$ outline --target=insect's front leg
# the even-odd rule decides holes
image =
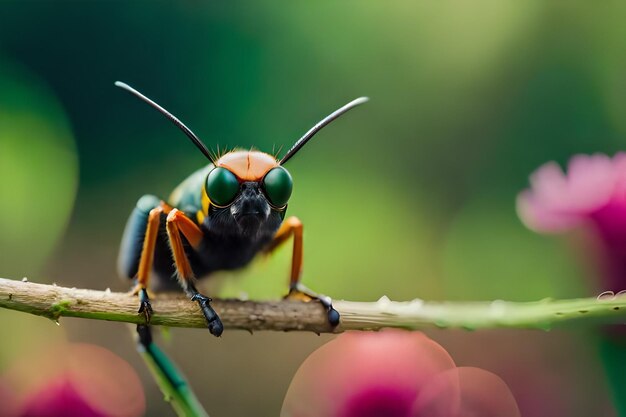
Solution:
[[[285,298],[292,299],[300,299],[306,301],[313,299],[318,299],[327,310],[328,318],[329,323],[333,326],[339,325],[340,317],[338,311],[333,308],[331,298],[322,294],[318,294],[304,286],[300,281],[302,269],[303,257],[303,224],[297,217],[293,216],[284,220],[269,246],[265,250],[268,254],[286,241],[289,237],[293,236],[293,244],[292,261],[290,277],[289,292]]]
[[[171,208],[157,197],[150,195],[145,195],[138,201],[136,206],[129,218],[125,229],[118,259],[118,270],[121,275],[135,280],[135,285],[132,291],[133,295],[138,295],[140,302],[138,312],[145,316],[146,324],[150,321],[152,310],[147,290],[154,259],[154,254],[160,226],[163,213],[167,213]]]
[[[195,279],[193,273],[189,260],[185,252],[181,236],[181,234],[185,237],[193,249],[197,250],[203,239],[203,233],[201,229],[181,211],[174,209],[167,215],[166,227],[178,275],[180,285],[192,301],[197,301],[207,321],[208,328],[211,334],[219,337],[223,331],[223,325],[219,317],[210,304],[211,298],[200,294],[195,287],[194,283]]]

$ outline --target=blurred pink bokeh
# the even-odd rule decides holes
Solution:
[[[344,334],[315,351],[300,367],[293,379],[284,401],[281,416],[286,417],[363,417],[384,415],[390,417],[436,417],[501,416],[511,417],[520,416],[515,399],[504,381],[495,375],[482,369],[464,367],[458,368],[445,349],[422,333],[389,330],[378,333],[350,333]]]
[[[137,417],[143,415],[145,408],[145,396],[138,376],[128,363],[106,349],[95,345],[85,344],[61,344],[26,354],[14,363],[0,378],[0,416],[21,417]]]

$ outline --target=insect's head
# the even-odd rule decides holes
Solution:
[[[252,232],[262,225],[281,221],[284,216],[293,186],[291,174],[282,166],[289,160],[319,131],[331,122],[351,109],[367,101],[368,97],[360,97],[343,106],[321,120],[302,136],[285,154],[280,160],[269,154],[257,151],[232,151],[218,158],[215,157],[198,137],[178,119],[158,104],[124,83],[116,82],[115,85],[131,93],[156,109],[181,129],[210,161],[214,167],[207,176],[203,194],[203,212],[208,215],[212,209],[218,215],[211,217],[217,221],[230,215],[244,231]]]
[[[259,230],[262,225],[267,223],[273,227],[279,224],[284,216],[293,187],[293,183],[290,173],[271,155],[257,151],[250,151],[238,150],[227,153],[215,161],[214,168],[207,174],[202,199],[204,212],[213,214],[208,218],[225,224],[225,217],[229,217],[236,222],[239,229],[245,233],[253,233]]]
[[[214,163],[215,167],[209,172],[205,184],[205,191],[212,205],[216,207],[226,207],[232,204],[242,192],[245,184],[253,183],[272,208],[278,211],[284,211],[292,191],[293,185],[292,177],[286,169],[280,165],[273,156],[259,151],[252,151],[236,150],[228,153],[221,157]]]

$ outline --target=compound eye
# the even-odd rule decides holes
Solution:
[[[207,177],[206,184],[206,191],[209,198],[212,203],[218,206],[228,206],[234,199],[239,191],[240,185],[235,175],[227,169],[221,167],[217,167],[211,171]]]
[[[263,180],[263,188],[268,199],[272,205],[279,207],[286,205],[292,192],[293,185],[292,178],[288,171],[282,167],[277,167],[270,170],[265,176]]]

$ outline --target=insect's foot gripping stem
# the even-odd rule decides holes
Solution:
[[[145,288],[141,288],[138,293],[140,304],[138,311],[139,314],[143,313],[146,320],[146,324],[149,324],[152,316],[153,312],[147,291]]]
[[[332,306],[332,299],[328,296],[316,293],[306,287],[299,282],[290,286],[289,294],[283,298],[288,299],[292,299],[306,301],[315,300],[319,300],[322,305],[326,309],[328,321],[333,328],[340,324],[340,313]]]
[[[210,304],[212,299],[203,295],[199,293],[196,293],[191,296],[191,301],[197,301],[207,321],[207,326],[211,334],[217,337],[221,336],[223,332],[224,328],[220,318]]]
[[[340,322],[340,314],[332,305],[332,299],[327,296],[321,296],[319,299],[322,304],[326,309],[329,323],[332,327],[336,327]]]

